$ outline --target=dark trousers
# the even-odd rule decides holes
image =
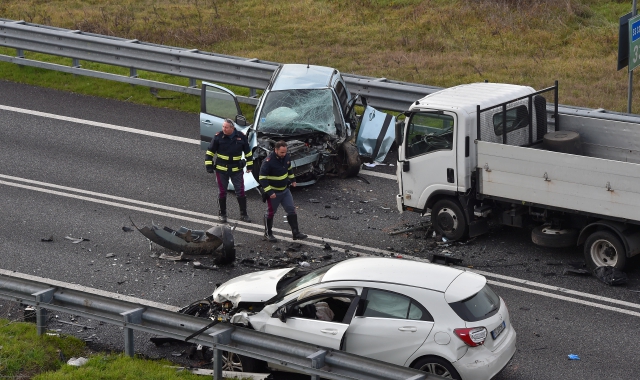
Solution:
[[[218,186],[218,198],[226,198],[227,194],[227,189],[230,178],[234,188],[234,190],[237,197],[245,197],[244,185],[243,172],[242,170],[234,172],[224,172],[216,170],[216,178]]]
[[[268,219],[272,219],[274,216],[279,206],[282,205],[287,215],[292,215],[296,214],[295,208],[292,195],[289,188],[281,192],[276,192],[276,198],[266,198],[267,209],[265,215]]]

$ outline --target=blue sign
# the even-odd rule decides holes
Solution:
[[[635,41],[640,38],[640,20],[637,20],[631,24],[631,33],[632,41]]]

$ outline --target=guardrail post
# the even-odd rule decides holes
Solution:
[[[35,297],[36,305],[36,318],[37,334],[38,336],[42,335],[46,332],[46,328],[47,310],[41,307],[39,303],[49,303],[53,300],[53,296],[56,290],[54,287],[31,294]]]
[[[319,369],[325,366],[325,357],[328,351],[324,350],[320,350],[308,356],[307,355],[307,359],[311,359],[311,367],[315,369]],[[311,376],[311,380],[320,380],[320,376],[316,374],[312,374]]]
[[[222,350],[218,348],[218,345],[225,345],[231,343],[231,334],[235,328],[230,327],[223,330],[217,331],[209,335],[213,338],[214,343],[212,349],[213,347],[213,380],[223,380],[222,373],[223,360],[222,359]]]
[[[252,97],[256,97],[257,95],[257,90],[254,88],[250,88],[249,91],[249,96]]]
[[[19,58],[25,58],[24,55],[24,50],[19,48],[17,49],[16,50],[16,57]]]
[[[129,77],[132,78],[138,78],[137,69],[132,67],[130,69],[130,73]]]
[[[123,316],[124,322],[123,326],[124,328],[124,336],[125,354],[131,357],[135,356],[134,355],[134,336],[133,334],[134,330],[128,327],[128,323],[137,324],[141,324],[142,320],[142,313],[144,312],[144,308],[138,308],[125,312],[119,314]]]
[[[189,87],[193,88],[197,88],[197,83],[195,78],[189,78]]]
[[[76,58],[73,58],[72,61],[72,67],[75,68],[79,68],[81,67],[80,62],[80,60]]]

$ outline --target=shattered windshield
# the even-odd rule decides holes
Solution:
[[[257,122],[257,128],[260,132],[287,135],[295,135],[316,132],[321,132],[333,135],[337,134],[336,124],[340,125],[339,114],[330,89],[299,89],[295,90],[272,91],[268,93]]]
[[[269,304],[278,302],[283,299],[287,295],[292,293],[298,290],[321,282],[323,277],[336,263],[333,263],[319,268],[311,272],[301,272],[302,276],[296,276],[293,281],[287,283],[282,288],[278,290],[278,294],[273,298],[267,302]]]

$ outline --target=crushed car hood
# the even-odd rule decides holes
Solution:
[[[264,302],[274,297],[277,293],[276,286],[280,279],[294,268],[286,268],[282,269],[270,270],[250,273],[232,279],[219,286],[213,293],[213,301],[220,303],[226,301],[231,301],[236,308],[240,302]]]

